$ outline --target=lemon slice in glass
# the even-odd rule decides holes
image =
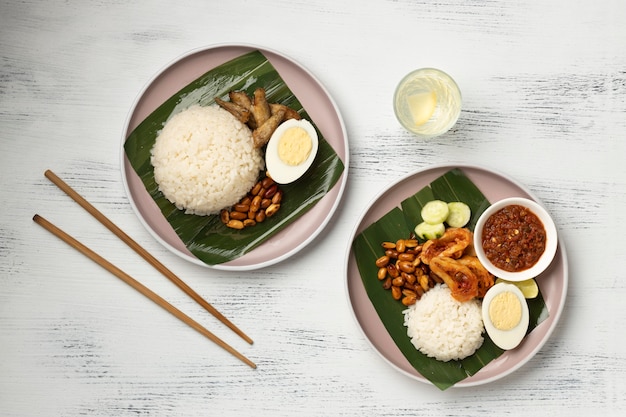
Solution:
[[[432,92],[421,92],[408,96],[407,100],[411,115],[416,126],[422,125],[428,121],[433,114],[436,107],[437,101],[436,93],[431,91]]]
[[[538,293],[539,293],[538,286],[536,282],[533,278],[522,281],[516,282],[508,281],[501,278],[496,278],[495,284],[502,282],[513,284],[519,288],[526,299],[531,299],[537,297]]]

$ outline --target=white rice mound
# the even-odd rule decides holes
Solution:
[[[154,168],[154,176],[160,190],[169,201],[188,214],[205,215],[218,213],[221,209],[229,207],[238,202],[255,184],[264,165],[262,150],[254,148],[250,129],[225,110],[217,106],[204,106],[194,105],[172,117],[158,134],[155,144],[151,151],[151,163]]]
[[[407,328],[407,334],[411,339],[412,344],[423,354],[441,361],[460,360],[473,354],[483,343],[484,325],[482,319],[480,301],[476,300],[465,302],[459,302],[452,297],[450,290],[445,284],[438,284],[428,291],[414,304],[404,311],[405,320],[404,324]]]

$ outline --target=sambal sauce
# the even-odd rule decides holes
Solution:
[[[542,221],[529,209],[520,205],[508,205],[490,216],[485,223],[482,234],[482,243],[486,257],[496,266],[504,271],[517,272],[531,268],[538,261],[545,250],[546,244],[546,232]]]

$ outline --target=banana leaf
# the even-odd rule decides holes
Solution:
[[[234,260],[258,246],[311,209],[336,184],[344,169],[344,164],[332,147],[325,139],[298,99],[293,93],[267,58],[259,51],[251,51],[210,70],[183,88],[163,103],[131,132],[124,144],[124,149],[130,163],[169,223],[186,246],[195,256],[208,265],[214,265]],[[166,199],[159,190],[154,178],[154,171],[150,161],[150,153],[159,132],[169,118],[192,105],[212,106],[215,96],[227,100],[229,90],[242,90],[251,95],[257,87],[265,88],[268,101],[285,104],[299,112],[302,117],[310,120],[316,129],[319,137],[319,150],[312,167],[302,178],[292,184],[281,186],[284,192],[281,208],[275,216],[253,227],[237,230],[226,228],[217,215],[209,216],[199,216],[186,214]]]
[[[471,207],[472,215],[467,227],[472,231],[480,215],[490,204],[482,193],[460,169],[452,169],[400,203],[400,206],[393,209],[356,236],[352,244],[353,252],[362,281],[369,298],[386,329],[403,355],[418,372],[441,390],[445,390],[460,381],[476,373],[490,362],[504,353],[485,333],[483,345],[472,355],[460,361],[455,360],[444,362],[428,357],[417,350],[412,344],[406,330],[403,312],[407,307],[392,298],[390,292],[384,289],[377,277],[378,269],[375,265],[375,260],[385,254],[380,243],[409,237],[416,224],[422,221],[420,211],[424,204],[434,199],[446,201],[463,201]],[[548,311],[541,293],[536,298],[527,300],[530,313],[529,332],[548,317]]]

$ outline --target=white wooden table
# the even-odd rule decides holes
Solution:
[[[501,415],[522,416],[622,415],[626,408],[625,297],[623,229],[626,219],[626,4],[620,0],[523,2],[497,1],[294,1],[68,1],[0,0],[0,416],[258,415],[263,416],[321,415],[450,416]],[[130,107],[147,81],[173,59],[192,49],[221,43],[253,43],[283,52],[310,70],[326,87],[342,111],[350,142],[349,180],[342,203],[325,232],[301,253],[279,264],[253,272],[218,271],[187,263],[161,246],[138,221],[125,194],[120,173],[121,134]],[[367,203],[388,184],[411,171],[442,163],[474,163],[506,173],[529,187],[552,212],[568,254],[570,287],[561,322],[543,349],[520,370],[494,384],[442,391],[399,374],[371,349],[352,317],[344,286],[345,255],[351,233]],[[426,66],[440,67],[456,78],[464,97],[463,112],[454,130],[439,138],[422,142],[400,129],[390,103],[395,85],[409,70]],[[250,369],[137,294],[113,276],[33,223],[35,212],[51,220],[208,327],[258,364],[258,370]],[[43,177],[45,169],[53,170],[256,340],[251,347],[223,327]]]

